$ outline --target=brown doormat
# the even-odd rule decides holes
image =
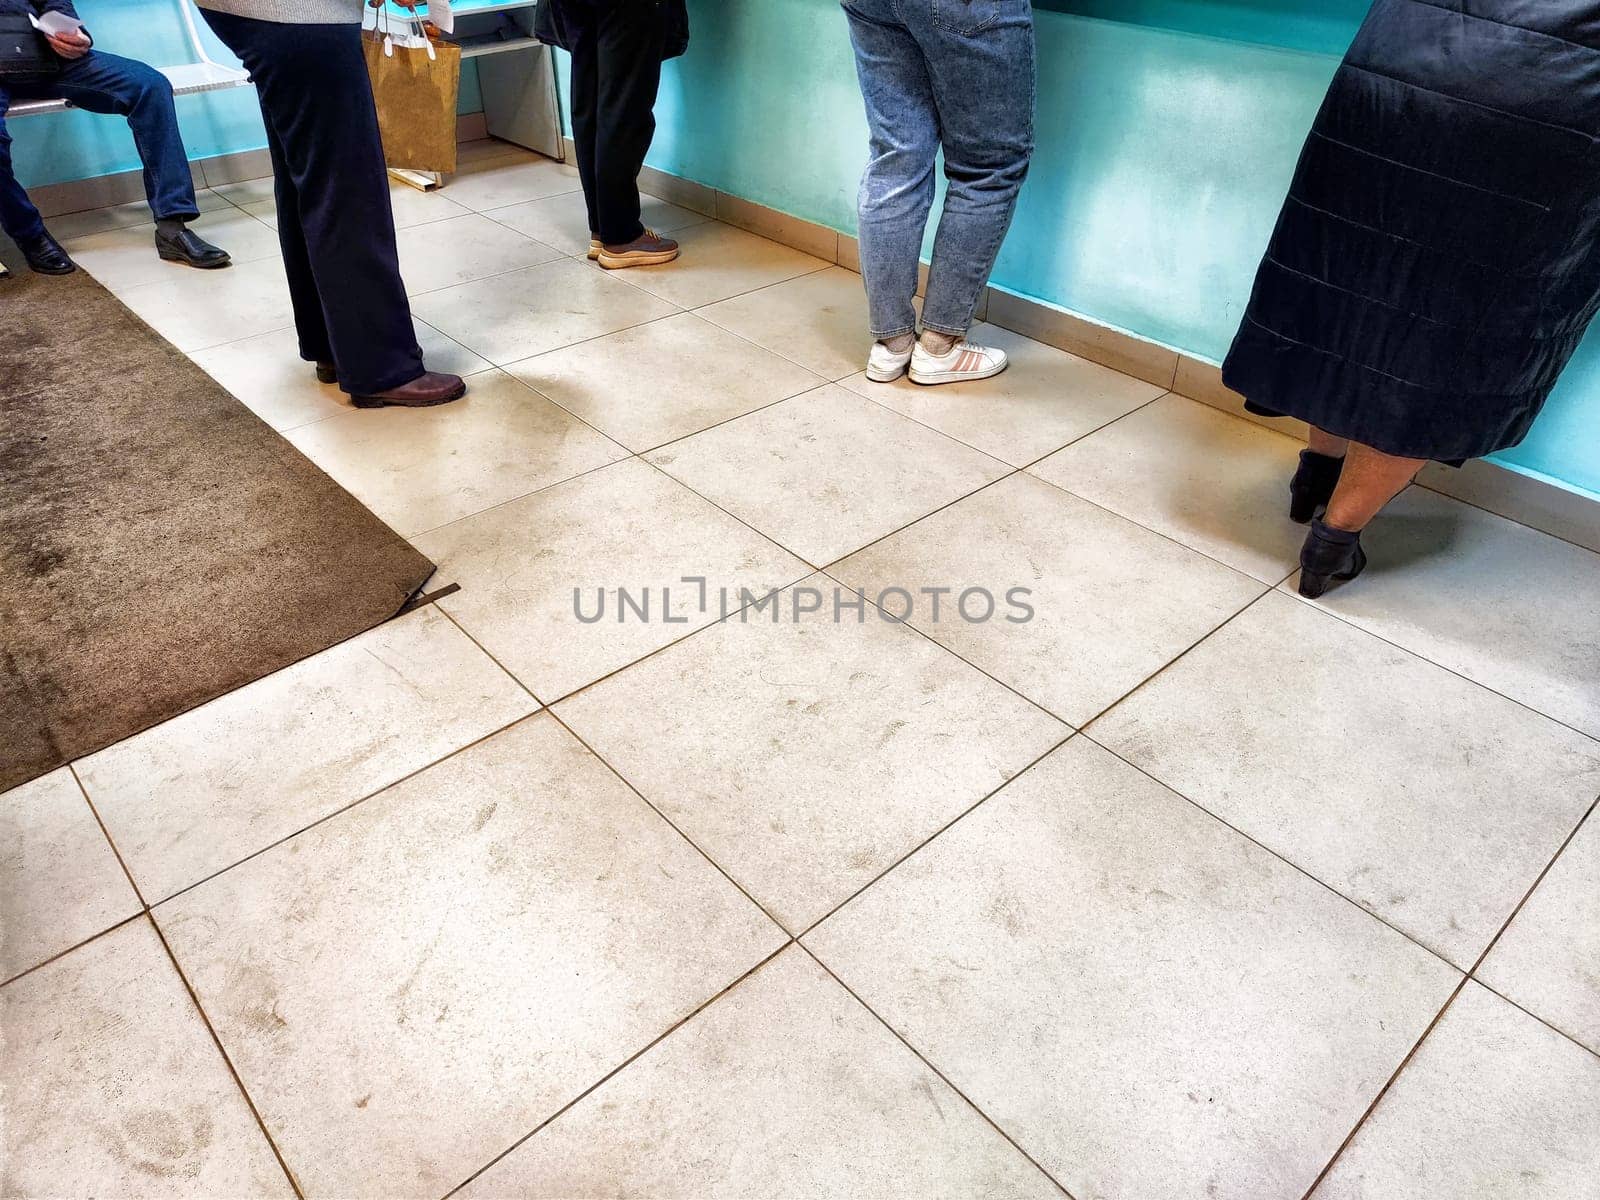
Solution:
[[[93,280],[81,272],[59,280],[23,274],[0,279],[0,792],[99,749],[355,635],[393,616],[432,573],[432,564]]]

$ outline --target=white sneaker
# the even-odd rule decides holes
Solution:
[[[874,343],[871,349],[865,375],[869,380],[882,383],[893,382],[905,374],[914,353],[915,341],[913,338],[912,347],[902,352],[894,351],[881,341]]]
[[[909,372],[911,382],[922,385],[932,385],[983,380],[997,375],[1006,369],[1009,361],[1003,350],[979,346],[966,342],[959,342],[943,355],[936,356],[925,349],[919,341],[910,357]]]

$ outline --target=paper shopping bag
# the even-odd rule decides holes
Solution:
[[[457,162],[457,108],[461,63],[461,47],[447,42],[431,42],[420,34],[393,32],[381,28],[363,30],[364,49],[378,116],[386,163],[392,168],[445,173],[455,172]]]

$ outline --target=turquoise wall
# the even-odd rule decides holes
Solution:
[[[1226,353],[1309,126],[1341,54],[1368,9],[1364,0],[1036,0],[1040,61],[1037,157],[993,280],[1001,286],[1216,362]],[[665,75],[652,165],[853,234],[854,199],[867,138],[845,26],[835,0],[690,0],[694,45]],[[1600,333],[1598,328],[1583,346],[1528,441],[1498,458],[1506,465],[1600,497]]]
[[[1233,333],[1304,136],[1339,57],[1366,9],[1366,0],[1037,0],[1040,49],[1039,153],[994,277],[997,284],[1208,359],[1220,360]],[[690,54],[665,70],[651,165],[844,231],[855,231],[854,200],[867,138],[843,16],[834,0],[689,0],[695,40]],[[1600,497],[1600,334],[1598,329],[1580,351],[1528,442],[1500,457],[1507,465]],[[18,161],[24,182],[43,183],[130,168],[137,163],[119,123],[73,114],[17,123]],[[172,0],[80,0],[104,47],[129,46],[153,62],[183,54]],[[263,140],[248,91],[181,100],[187,140],[196,156],[256,147]],[[474,107],[475,81],[463,80],[464,108]]]

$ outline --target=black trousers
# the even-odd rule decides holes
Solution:
[[[415,379],[424,369],[399,268],[389,188],[372,92],[357,24],[296,24],[268,22],[202,9],[208,24],[249,70],[257,89],[275,175],[278,226],[302,358],[335,364],[343,390],[358,395],[384,391]]]
[[[571,120],[580,175],[587,203],[590,229],[609,245],[626,244],[643,234],[637,179],[655,132],[654,108],[660,81],[664,28],[657,0],[567,0],[571,16]]]

